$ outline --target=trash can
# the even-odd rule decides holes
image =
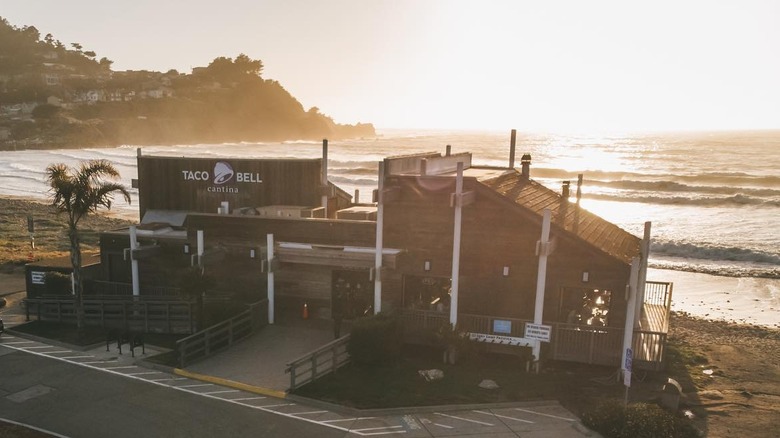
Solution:
[[[678,411],[680,399],[682,392],[681,385],[675,380],[671,378],[668,378],[667,383],[663,387],[661,399],[661,404],[664,408],[673,412]]]

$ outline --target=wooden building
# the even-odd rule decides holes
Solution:
[[[272,289],[278,306],[306,304],[314,317],[329,318],[333,299],[344,300],[347,319],[390,308],[403,309],[410,327],[421,325],[420,321],[455,322],[465,330],[506,339],[523,339],[525,329],[536,320],[553,331],[543,353],[552,358],[613,365],[619,364],[627,342],[634,346],[636,360],[656,367],[662,361],[671,293],[670,284],[645,282],[642,272],[647,260],[640,239],[582,208],[570,196],[568,182],[559,193],[531,179],[531,156],[524,156],[518,171],[511,156],[507,167],[473,166],[471,154],[429,153],[387,158],[380,165],[380,187],[375,204],[353,205],[350,196],[327,181],[326,149],[321,160],[240,160],[138,156],[141,223],[137,229],[140,294],[175,294],[177,273],[195,263],[216,279],[215,295],[231,299],[265,296]],[[101,252],[104,286],[131,283],[128,230],[117,230],[101,235]],[[627,317],[636,314],[632,338],[626,338]],[[549,214],[549,243],[542,238],[545,214]],[[536,297],[543,293],[543,306],[536,308]],[[539,277],[543,258],[547,274]],[[652,285],[653,293],[647,296],[645,283]]]

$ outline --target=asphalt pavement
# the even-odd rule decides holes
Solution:
[[[18,333],[5,333],[0,338],[0,364],[5,365],[9,351],[23,352],[76,366],[148,383],[277,416],[285,425],[288,419],[305,423],[305,434],[295,436],[313,436],[311,426],[315,425],[325,430],[351,436],[402,435],[406,437],[434,437],[445,436],[478,437],[568,437],[599,436],[583,427],[577,418],[555,401],[529,402],[492,405],[442,406],[363,411],[287,395],[285,391],[289,385],[289,375],[284,373],[286,363],[334,339],[330,320],[312,319],[302,320],[297,314],[278,317],[279,324],[263,328],[259,333],[225,351],[181,370],[157,365],[145,359],[164,350],[148,346],[144,355],[138,348],[133,357],[125,346],[121,355],[113,343],[106,352],[105,343],[84,349],[34,338]],[[10,305],[0,310],[9,327],[23,322],[23,312],[19,304],[24,294],[11,290],[20,286],[24,289],[24,281],[0,278],[0,296],[5,295]],[[41,391],[32,385],[13,392],[0,385],[0,397],[23,398]],[[6,385],[4,377],[0,377],[0,384]]]

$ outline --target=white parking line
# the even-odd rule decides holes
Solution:
[[[353,432],[359,432],[357,433],[368,431],[380,430],[385,429],[393,429],[402,428],[401,424],[396,426],[388,426],[378,427],[359,429],[352,429]]]
[[[443,416],[446,417],[460,420],[470,422],[487,426],[494,426],[494,424],[479,421],[460,417],[457,416],[440,413],[435,413],[435,415]]]
[[[559,419],[567,421],[571,421],[573,422],[578,420],[574,419],[554,415],[537,412],[520,408],[515,408],[515,410],[516,410],[529,413],[547,417]]]
[[[267,397],[260,396],[258,397],[247,397],[241,398],[231,399],[231,401],[244,401],[255,400],[264,399]]]
[[[521,422],[532,424],[535,422],[527,420],[508,416],[501,415],[494,413],[475,410],[474,412],[482,414],[494,416],[500,418],[509,419]]]
[[[175,381],[186,380],[186,378],[180,377],[176,378],[168,377],[169,378],[152,379],[148,379],[148,381],[153,382],[171,381]]]
[[[35,343],[32,341],[14,341],[10,342],[3,342],[2,345],[11,345],[26,344],[30,344]]]
[[[298,412],[290,413],[290,415],[295,415],[297,416],[302,415],[306,415],[319,414],[328,412],[329,411],[321,410],[319,411],[314,411]]]
[[[363,420],[374,419],[377,417],[358,417],[354,418],[347,418],[330,420],[326,420],[320,421],[323,423],[331,423],[347,421],[352,421]]]
[[[129,373],[126,373],[126,375],[131,376],[147,375],[156,374],[164,374],[160,371],[150,371],[148,372]]]
[[[432,424],[432,425],[448,429],[453,429],[454,427],[452,426],[436,423],[428,419],[421,419],[421,422],[424,424]]]
[[[102,360],[98,361],[80,362],[74,362],[74,363],[91,365],[92,364],[101,364],[112,363],[115,361],[111,360]]]
[[[72,353],[72,351],[70,350],[56,350],[52,351],[44,351],[40,353],[47,354],[51,354],[68,353]]]
[[[71,359],[88,358],[94,358],[94,356],[88,355],[84,355],[82,356],[73,356],[61,357],[61,359]]]
[[[134,368],[138,368],[138,366],[132,365],[127,365],[129,366],[124,366],[106,367],[102,369],[109,370],[125,369]]]
[[[205,392],[202,394],[210,395],[226,393],[232,393],[239,392],[239,390],[221,390],[219,391]]]
[[[193,384],[189,385],[175,386],[178,388],[192,388],[197,387],[214,386],[214,385],[210,383],[205,383],[207,384]]]
[[[293,403],[288,403],[286,404],[282,404],[268,405],[260,406],[258,407],[265,408],[271,408],[278,407],[291,406],[295,404]],[[287,415],[291,415],[293,414],[289,414]]]
[[[26,350],[39,349],[52,348],[52,346],[48,345],[41,345],[43,346],[39,346],[21,347]]]

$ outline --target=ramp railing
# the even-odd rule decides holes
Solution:
[[[337,370],[348,363],[350,359],[347,349],[350,337],[348,334],[327,344],[288,363],[285,372],[290,374],[290,386],[288,391],[291,392],[297,388]]]

